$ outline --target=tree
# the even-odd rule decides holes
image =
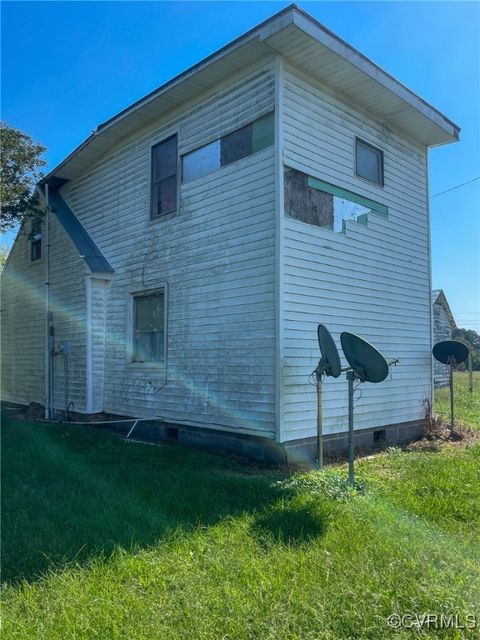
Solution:
[[[476,371],[480,371],[480,336],[476,331],[468,329],[458,328],[454,329],[452,337],[456,340],[463,342],[469,349],[472,360],[472,369]],[[467,365],[459,366],[459,369],[465,369]]]
[[[26,134],[12,127],[8,123],[1,121],[0,126],[0,231],[7,231],[29,218],[41,217],[42,213],[38,196],[35,192],[35,186],[42,176],[41,168],[46,166],[46,161],[41,157],[46,149]]]

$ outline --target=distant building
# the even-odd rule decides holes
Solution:
[[[443,290],[438,289],[432,291],[433,319],[433,346],[439,342],[452,339],[453,330],[456,328],[456,324]],[[435,388],[447,385],[449,384],[449,369],[447,365],[443,365],[435,359],[433,359],[434,384]]]

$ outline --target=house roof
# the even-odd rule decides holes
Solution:
[[[50,189],[48,196],[48,202],[51,209],[58,219],[71,239],[92,273],[113,273],[114,270],[78,219],[59,194],[55,189]]]
[[[426,146],[440,145],[458,140],[460,130],[457,125],[365,56],[300,8],[292,4],[172,79],[97,127],[89,137],[44,178],[44,182],[56,177],[68,180],[80,175],[117,143],[137,129],[154,121],[183,102],[214,87],[240,69],[268,54],[279,54],[313,78],[331,87],[370,112],[377,121],[403,132]]]
[[[447,300],[445,295],[442,289],[437,289],[431,291],[431,297],[432,305],[437,304],[441,305],[444,309],[447,315],[449,321],[452,327],[452,328],[456,328],[456,323],[455,321]]]

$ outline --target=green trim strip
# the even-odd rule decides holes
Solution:
[[[334,196],[354,202],[362,206],[364,206],[370,209],[376,213],[385,217],[388,217],[388,207],[382,204],[369,199],[342,188],[312,177],[308,176],[308,186],[328,193]]]

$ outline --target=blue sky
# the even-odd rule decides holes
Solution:
[[[84,139],[96,126],[148,92],[288,4],[280,2],[2,2],[2,118],[26,132],[48,148],[47,158],[50,169]],[[430,153],[430,191],[433,195],[480,176],[480,4],[470,2],[305,2],[298,4],[457,123],[462,130],[460,143],[433,149]],[[472,183],[431,199],[433,287],[444,289],[459,326],[480,329],[480,179]]]

